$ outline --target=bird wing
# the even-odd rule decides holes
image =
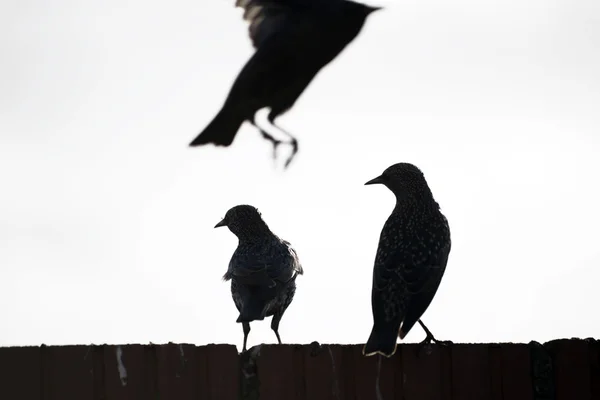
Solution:
[[[297,256],[291,247],[283,246],[276,246],[268,253],[234,255],[231,260],[227,271],[223,278],[225,280],[229,280],[234,277],[240,283],[250,285],[257,285],[261,286],[274,287],[277,282],[285,283],[292,279],[296,273],[302,273],[302,268],[299,263]]]
[[[257,48],[269,38],[276,34],[280,35],[283,32],[294,32],[294,35],[298,37],[306,36],[313,28],[311,23],[312,19],[300,18],[304,13],[309,12],[321,3],[315,0],[236,0],[235,6],[244,8],[243,19],[249,22],[249,35],[255,48]],[[338,0],[326,0],[322,3],[333,2]],[[301,19],[303,23],[296,23]]]
[[[421,295],[427,293],[431,293],[431,298],[436,291],[442,276],[445,270],[451,245],[449,242],[444,247],[432,252],[424,257],[419,258],[412,254],[408,257],[408,261],[403,263],[404,267],[398,271],[399,277],[406,282],[409,295],[413,298],[417,295]]]
[[[448,240],[447,244],[428,260],[427,264],[409,271],[406,274],[408,282],[414,282],[410,284],[409,296],[402,326],[403,335],[406,335],[425,312],[431,303],[436,293],[446,268],[449,254],[451,248],[451,244]],[[419,268],[422,271],[416,272]]]
[[[296,251],[291,247],[291,243],[285,240],[281,240],[288,249],[292,258],[291,262],[292,266],[292,269],[298,274],[303,275],[304,272],[298,256]]]
[[[276,282],[269,276],[268,266],[265,266],[254,268],[237,267],[232,271],[231,275],[235,277],[237,281],[241,283],[246,285],[261,286],[265,286],[270,288],[276,286]]]
[[[382,319],[385,315],[387,320],[406,320],[409,316],[417,321],[433,299],[445,270],[450,249],[450,241],[445,238],[432,236],[436,234],[425,230],[420,231],[410,237],[403,237],[402,232],[384,227],[379,247],[374,270],[372,291],[374,312],[377,307]],[[431,248],[431,243],[444,243],[442,248]]]

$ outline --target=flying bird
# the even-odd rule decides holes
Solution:
[[[435,295],[445,271],[451,247],[450,231],[448,222],[434,198],[422,172],[414,165],[407,163],[399,163],[389,167],[379,176],[365,183],[365,185],[382,184],[392,191],[396,198],[396,205],[383,227],[374,263],[371,301],[372,305],[373,325],[369,339],[363,348],[363,355],[370,356],[377,353],[390,358],[396,351],[397,337],[403,340],[417,321],[422,326],[427,335],[418,348],[429,342],[444,343],[435,339],[420,319],[429,306]]]
[[[296,252],[287,241],[281,239],[272,232],[262,218],[260,213],[255,207],[248,205],[239,205],[228,210],[224,218],[214,228],[227,226],[231,232],[237,236],[239,243],[230,261],[227,271],[223,277],[225,281],[231,281],[231,294],[236,307],[240,313],[236,322],[242,323],[244,335],[243,352],[246,351],[247,340],[250,329],[250,322],[264,319],[265,317],[272,316],[271,327],[277,337],[278,343],[282,343],[278,330],[280,321],[295,295],[297,275],[304,273]]]
[[[244,9],[243,18],[249,22],[249,35],[255,51],[236,78],[219,112],[203,131],[189,145],[198,146],[211,143],[217,146],[227,146],[231,145],[241,125],[246,120],[256,127],[264,138],[272,142],[274,159],[278,146],[283,142],[255,123],[255,115],[260,109],[269,108],[268,122],[289,138],[292,152],[285,164],[286,169],[298,151],[298,142],[295,137],[275,124],[275,119],[289,110],[321,69],[335,58],[360,32],[366,19],[372,12],[381,8],[371,6],[348,0],[236,0],[236,6]]]

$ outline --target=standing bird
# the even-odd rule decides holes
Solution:
[[[268,122],[290,138],[292,153],[285,164],[287,168],[298,150],[297,139],[273,123],[275,119],[290,109],[320,70],[337,56],[360,32],[368,15],[381,7],[373,7],[348,0],[236,0],[236,6],[244,8],[243,18],[249,22],[249,35],[256,51],[238,75],[220,111],[203,131],[189,145],[196,146],[211,143],[218,146],[230,146],[243,121],[248,121],[260,131],[263,137],[273,143],[273,157],[276,157],[277,146],[282,143],[254,122],[256,111],[269,107],[270,111],[267,118]]]
[[[421,343],[419,349],[426,343],[433,341],[439,343],[420,319],[430,304],[438,288],[445,271],[451,246],[450,230],[447,219],[440,211],[440,207],[434,199],[423,174],[416,166],[408,163],[399,163],[389,167],[379,176],[365,183],[365,185],[382,184],[392,191],[396,197],[396,206],[383,226],[374,264],[372,294],[372,309],[374,324],[369,338],[363,349],[363,355],[370,356],[378,353],[390,358],[396,350],[398,336],[403,339],[418,320],[428,336]]]
[[[227,271],[223,277],[224,281],[231,280],[231,291],[233,300],[240,314],[236,322],[242,322],[244,334],[243,351],[246,351],[247,338],[250,331],[250,322],[272,316],[271,328],[275,333],[279,344],[282,344],[278,330],[281,318],[292,301],[296,290],[295,280],[298,274],[303,274],[303,269],[295,251],[287,241],[281,239],[272,233],[255,207],[248,205],[239,205],[229,209],[224,218],[214,228],[226,226],[237,236],[239,241],[238,245],[230,261]]]

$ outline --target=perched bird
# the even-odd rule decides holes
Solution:
[[[398,336],[403,340],[417,321],[421,324],[427,335],[421,346],[432,341],[438,342],[420,319],[430,304],[438,288],[445,271],[451,246],[450,230],[447,220],[433,196],[422,172],[414,165],[407,163],[399,163],[389,167],[379,176],[365,183],[365,185],[382,184],[392,191],[396,197],[396,205],[383,227],[375,259],[373,275],[372,297],[371,301],[374,324],[369,338],[363,349],[363,355],[370,356],[378,353],[390,358],[396,350]]]
[[[296,290],[295,280],[298,274],[303,274],[303,270],[296,252],[287,241],[281,239],[274,234],[263,220],[260,213],[255,207],[248,205],[239,205],[229,209],[223,219],[214,228],[226,226],[237,236],[239,243],[230,261],[227,271],[223,277],[224,281],[231,280],[231,291],[233,300],[240,314],[236,322],[242,322],[244,334],[243,351],[246,351],[247,338],[250,331],[250,322],[272,316],[271,329],[275,332],[279,345],[281,341],[278,329],[281,318],[292,301]]]
[[[203,131],[189,145],[197,146],[211,143],[218,146],[230,146],[243,121],[248,121],[260,131],[263,137],[273,143],[275,158],[277,146],[282,143],[254,122],[256,112],[264,108],[270,109],[267,119],[270,124],[289,137],[293,150],[285,165],[287,167],[299,149],[297,140],[274,123],[276,118],[290,109],[320,70],[337,56],[359,33],[368,15],[381,7],[373,7],[348,0],[236,0],[236,6],[244,8],[243,18],[249,22],[249,35],[256,51],[238,74],[220,111]]]

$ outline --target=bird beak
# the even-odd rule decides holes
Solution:
[[[372,6],[370,8],[370,13],[372,13],[376,11],[384,9],[382,8],[384,7]]]
[[[363,185],[381,184],[383,183],[383,180],[381,176],[379,176],[375,178],[371,180],[370,180]]]
[[[215,228],[222,227],[227,225],[225,221],[225,219],[222,220],[213,227]]]

